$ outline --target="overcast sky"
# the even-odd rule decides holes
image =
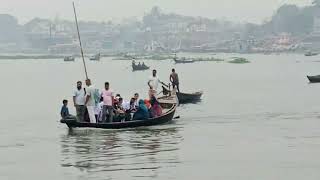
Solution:
[[[212,18],[223,19],[240,22],[252,22],[259,23],[271,17],[272,15],[278,7],[285,3],[304,5],[308,4],[312,0],[74,0],[76,4],[79,18],[81,20],[90,20],[101,21],[114,20],[118,21],[128,17],[134,17],[141,18],[145,12],[148,12],[153,6],[157,5],[165,12],[172,12],[185,15],[200,16]],[[29,20],[35,17],[39,17],[53,19],[56,17],[63,19],[73,19],[72,0],[0,0],[0,13],[5,14],[10,14],[18,17],[20,23],[24,23]]]

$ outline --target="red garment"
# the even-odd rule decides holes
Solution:
[[[144,102],[147,108],[150,109],[151,107],[150,101],[146,99],[145,98]]]

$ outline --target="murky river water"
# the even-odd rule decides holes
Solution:
[[[62,99],[66,98],[71,101],[71,94],[75,86],[75,82],[84,78],[81,61],[66,63],[61,60],[38,60],[0,61],[0,82],[2,83],[0,97],[1,120],[0,135],[0,180],[44,180],[121,179],[192,180],[196,179],[207,180],[217,179],[230,180],[299,180],[303,179],[320,180],[320,121],[320,84],[309,84],[306,75],[320,74],[320,57],[305,57],[301,55],[230,55],[218,54],[217,57],[226,57],[241,56],[246,57],[252,62],[248,64],[232,64],[225,62],[202,62],[191,64],[174,65],[172,61],[145,61],[148,66],[158,69],[161,80],[166,81],[173,66],[180,75],[182,91],[190,92],[202,89],[205,93],[201,103],[180,106],[177,113],[181,118],[168,125],[122,130],[98,130],[92,129],[68,131],[67,127],[59,122],[59,112]],[[88,68],[90,77],[96,86],[102,88],[105,81],[110,81],[112,89],[128,99],[134,92],[138,92],[143,96],[147,95],[146,84],[151,71],[133,73],[130,68],[131,61],[113,61],[107,57],[100,62],[88,62]],[[69,107],[74,113],[74,108]]]

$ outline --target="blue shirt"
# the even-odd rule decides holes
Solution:
[[[69,112],[68,107],[64,105],[63,105],[61,109],[61,112],[60,113],[62,118],[65,118],[69,116],[70,115]]]

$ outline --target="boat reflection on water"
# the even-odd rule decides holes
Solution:
[[[94,129],[78,130],[71,130],[65,135],[61,136],[61,166],[66,168],[69,174],[70,173],[68,168],[72,168],[83,176],[83,172],[87,178],[97,177],[112,178],[153,177],[158,175],[158,170],[165,168],[173,168],[180,163],[178,156],[179,144],[183,140],[178,127],[173,127],[171,125],[150,128],[142,128],[122,130],[98,130]],[[105,172],[113,172],[111,173],[106,176]]]

